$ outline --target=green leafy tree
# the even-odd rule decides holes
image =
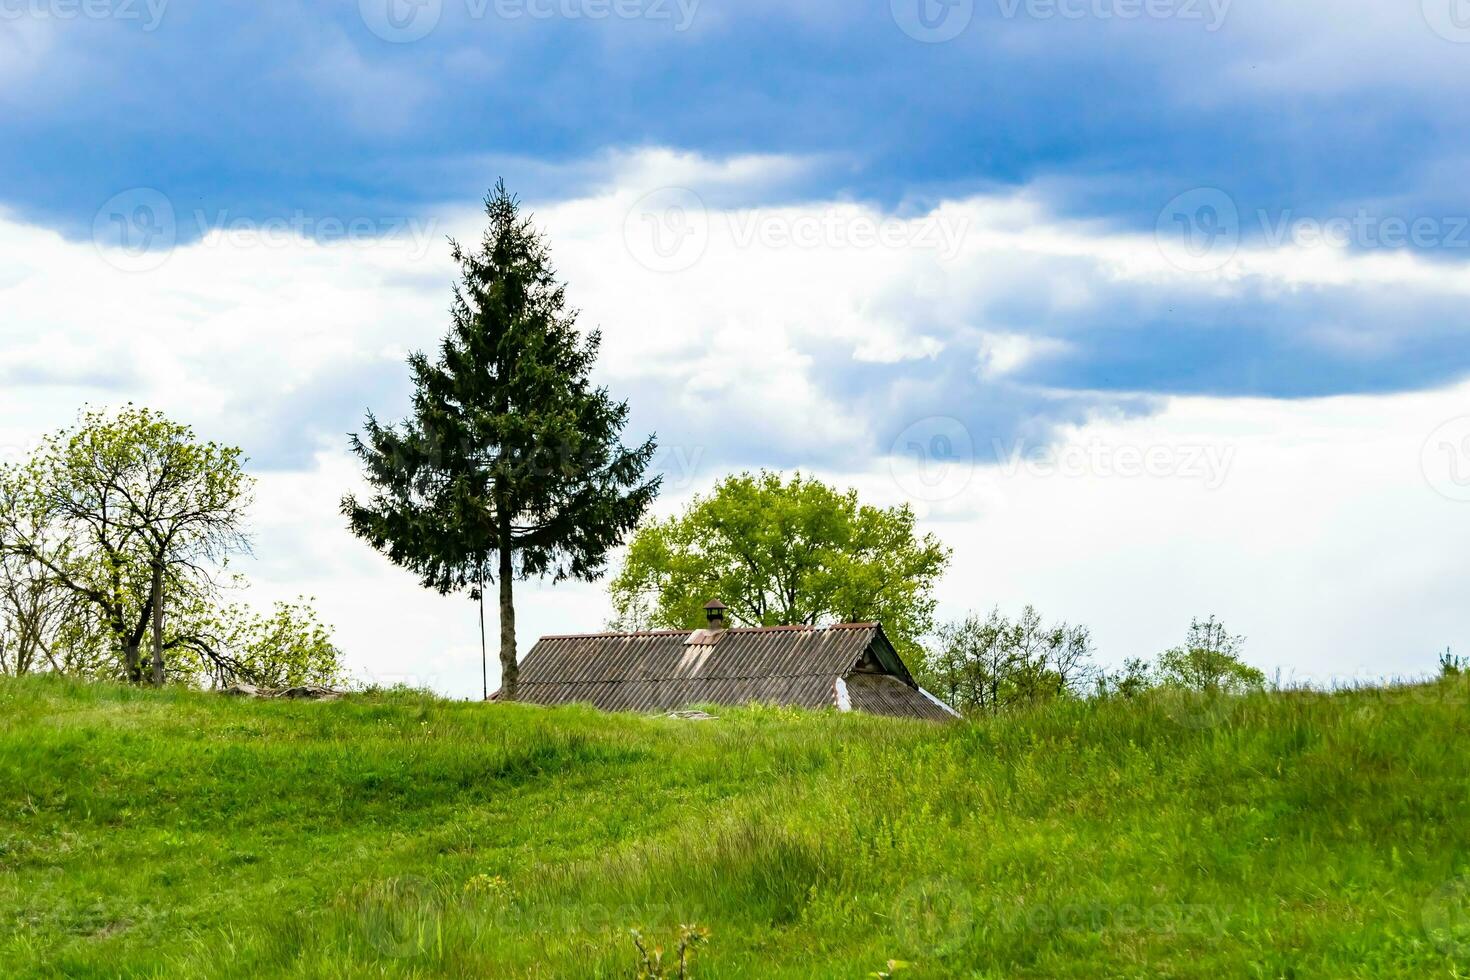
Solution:
[[[251,498],[251,481],[243,472],[241,450],[198,439],[192,430],[148,409],[129,406],[116,413],[85,411],[75,426],[47,437],[27,462],[0,471],[0,494],[6,501],[0,516],[0,554],[29,568],[33,583],[88,605],[110,637],[125,679],[164,684],[166,651],[188,639],[168,636],[167,610],[197,606],[214,592],[231,556],[249,548],[242,521]],[[141,647],[151,628],[153,640],[149,665],[144,664]]]
[[[1157,686],[1157,679],[1152,665],[1145,658],[1127,658],[1121,667],[1115,670],[1101,672],[1097,679],[1096,693],[1101,697],[1109,697],[1125,699],[1133,699],[1143,695]]]
[[[240,681],[263,687],[278,688],[306,685],[338,686],[347,680],[340,650],[333,641],[332,634],[307,599],[276,603],[270,616],[263,616],[240,604],[217,608],[202,605],[177,618],[180,654],[173,663],[174,674],[197,683],[221,687]]]
[[[59,638],[66,624],[76,611],[72,594],[58,584],[44,568],[20,556],[0,553],[0,675],[20,676],[45,669],[59,670]],[[0,506],[5,506],[4,495],[0,490]]]
[[[435,361],[419,352],[408,359],[415,386],[411,417],[399,425],[382,425],[369,414],[363,435],[351,438],[373,492],[368,500],[346,497],[341,505],[353,531],[442,594],[467,589],[483,604],[485,579],[499,579],[501,697],[515,699],[518,677],[512,580],[531,577],[594,580],[604,571],[607,554],[632,530],[658,492],[659,480],[644,477],[656,447],[652,438],[629,450],[619,440],[629,409],[589,380],[601,340],[597,331],[581,336],[554,272],[545,241],[500,182],[485,201],[489,225],[478,252],[451,245],[461,273],[451,308],[451,326]]]
[[[973,613],[959,621],[942,625],[936,632],[938,643],[918,661],[917,675],[920,682],[963,713],[999,713],[1012,708],[1083,695],[1095,674],[1090,630],[1065,623],[1046,625],[1035,608],[1028,605],[1014,621],[994,610],[983,619]]]
[[[951,554],[933,535],[918,535],[912,510],[907,505],[884,509],[860,503],[855,490],[844,492],[798,474],[786,481],[778,472],[728,476],[708,496],[697,497],[681,515],[641,526],[630,543],[625,564],[610,586],[619,628],[696,628],[704,623],[703,605],[714,597],[725,603],[734,622],[752,626],[881,621],[901,653],[914,654],[918,638],[930,630],[935,607],[932,590]]]
[[[1160,682],[1168,686],[1205,694],[1236,694],[1263,688],[1266,678],[1262,671],[1243,662],[1239,657],[1245,641],[1244,636],[1230,634],[1222,622],[1211,616],[1206,621],[1192,620],[1184,646],[1171,649],[1159,655],[1156,668]]]

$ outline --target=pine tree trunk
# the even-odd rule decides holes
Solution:
[[[163,600],[163,564],[157,563],[153,570],[152,593],[152,678],[155,685],[160,687],[164,684],[165,676],[163,653],[163,627],[164,623]]]
[[[515,633],[515,616],[512,592],[513,569],[511,552],[508,546],[509,531],[506,527],[499,552],[500,630],[501,644],[500,656],[502,677],[500,693],[501,700],[512,701],[517,700],[518,669]]]

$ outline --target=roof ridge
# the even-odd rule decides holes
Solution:
[[[608,631],[588,633],[560,634],[549,634],[543,635],[538,639],[547,640],[551,639],[616,638],[624,637],[631,638],[656,637],[662,636],[689,635],[697,631],[689,630],[644,630],[627,632]]]
[[[825,626],[815,626],[796,624],[754,627],[729,627],[721,632],[733,634],[747,634],[769,632],[809,632],[813,633],[835,630],[875,629],[881,625],[876,622],[830,624]],[[634,638],[648,638],[668,636],[689,636],[701,630],[649,630],[625,632],[612,631],[566,634],[548,634],[541,636],[542,640]]]

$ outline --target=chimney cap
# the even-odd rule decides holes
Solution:
[[[708,626],[713,630],[724,630],[727,626],[725,614],[727,607],[718,600],[712,600],[704,606]]]

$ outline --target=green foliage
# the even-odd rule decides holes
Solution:
[[[108,647],[108,637],[92,606],[65,587],[43,565],[20,554],[7,553],[0,546],[0,675],[18,676],[50,670],[64,673],[102,675],[116,672],[116,659]],[[0,507],[11,506],[6,502],[4,489],[0,486]]]
[[[25,578],[38,590],[67,596],[65,618],[105,632],[116,657],[116,673],[135,682],[149,675],[158,684],[165,679],[164,652],[194,645],[195,636],[176,629],[155,652],[151,670],[142,663],[140,648],[150,627],[160,636],[166,613],[200,604],[213,594],[230,557],[248,547],[242,523],[251,499],[252,480],[243,473],[241,450],[197,439],[192,429],[151,410],[130,405],[116,412],[83,411],[74,427],[49,435],[26,462],[0,468],[0,562],[7,564],[6,579]],[[90,648],[92,637],[76,640]]]
[[[340,656],[316,614],[305,602],[280,605],[264,619],[242,606],[221,604],[229,558],[248,547],[243,520],[253,492],[240,449],[199,440],[191,429],[148,409],[129,406],[115,413],[84,411],[75,426],[47,437],[25,463],[0,468],[0,675],[49,671],[86,678],[226,683],[239,679],[257,684],[332,683],[341,680]],[[141,647],[150,629],[157,629],[156,655],[146,668]]]
[[[261,617],[247,611],[235,614],[242,619],[240,650],[246,674],[258,684],[276,687],[316,684],[329,686],[341,684],[345,679],[340,650],[333,644],[331,630],[321,622],[314,608],[304,598],[293,602],[278,602],[270,616]]]
[[[681,922],[711,929],[692,967],[697,978],[855,978],[890,960],[909,964],[900,977],[1094,978],[1099,977],[1452,977],[1470,972],[1465,881],[1470,825],[1462,816],[1470,771],[1465,682],[1333,693],[1261,692],[1224,700],[1208,726],[1182,725],[1164,691],[1123,699],[1071,699],[951,726],[848,715],[732,709],[703,724],[560,708],[452,703],[401,691],[320,703],[240,701],[176,688],[153,690],[34,677],[0,680],[0,977],[632,977],[637,967],[631,927],[674,948]]]
[[[708,942],[710,933],[708,929],[699,925],[681,924],[676,939],[676,945],[670,962],[665,962],[665,950],[661,945],[648,943],[640,929],[634,928],[630,932],[639,960],[636,976],[638,980],[685,980],[694,976],[691,970],[693,951]]]
[[[1103,697],[1116,697],[1126,699],[1137,698],[1156,686],[1156,679],[1153,666],[1144,658],[1130,658],[1125,660],[1123,667],[1115,671],[1101,671],[1098,677],[1096,694]]]
[[[1447,678],[1456,678],[1470,671],[1470,663],[1464,658],[1453,654],[1448,647],[1443,653],[1439,655],[1438,662],[1441,676]]]
[[[681,515],[641,526],[630,543],[625,564],[609,587],[621,628],[696,628],[704,624],[703,604],[714,598],[726,603],[735,623],[749,626],[881,621],[902,655],[914,654],[918,638],[930,629],[935,603],[931,590],[949,561],[949,552],[933,535],[918,536],[913,512],[907,505],[885,509],[859,503],[856,491],[843,492],[799,474],[786,481],[777,472],[728,476],[707,496],[697,497]]]
[[[917,661],[916,680],[964,714],[997,712],[1085,694],[1094,674],[1091,637],[1088,628],[1064,623],[1045,625],[1036,609],[1028,605],[1014,622],[995,609],[984,620],[973,613],[960,621],[943,625],[937,632],[938,645]]]
[[[485,202],[489,225],[478,252],[451,245],[461,273],[451,308],[452,324],[435,361],[420,351],[408,359],[415,387],[411,417],[395,427],[367,416],[364,436],[351,439],[374,493],[365,502],[348,495],[341,505],[353,532],[442,594],[472,587],[479,598],[486,577],[499,577],[501,591],[503,696],[513,698],[516,670],[511,583],[514,576],[593,580],[603,572],[608,551],[622,542],[657,494],[659,480],[643,478],[656,447],[652,438],[632,450],[618,442],[629,410],[589,380],[601,341],[597,331],[581,336],[550,261],[547,244],[500,182]]]
[[[1244,663],[1239,656],[1246,638],[1231,634],[1212,616],[1205,621],[1193,620],[1187,635],[1185,645],[1160,653],[1156,668],[1159,681],[1164,684],[1207,695],[1224,694],[1238,694],[1259,689],[1266,683],[1263,672]]]
[[[172,667],[179,678],[201,684],[208,683],[218,687],[237,681],[274,688],[304,685],[342,686],[347,680],[340,650],[335,646],[330,629],[324,625],[308,600],[301,598],[294,602],[277,602],[270,616],[262,616],[243,605],[231,605],[218,610],[203,610],[209,621],[191,623],[196,635],[207,637],[214,653],[212,657],[197,653],[193,647],[184,647]]]

